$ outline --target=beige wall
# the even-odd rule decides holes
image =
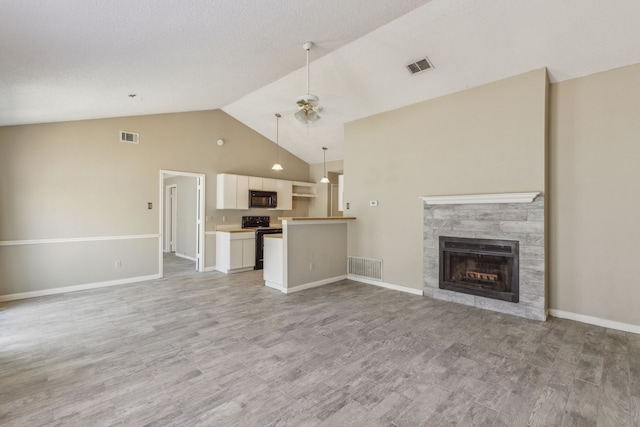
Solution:
[[[225,215],[228,223],[239,223],[242,215],[252,214],[278,216],[280,211],[252,210],[248,211],[216,210],[216,174],[222,172],[308,181],[309,165],[286,151],[280,150],[280,160],[286,170],[276,173],[270,169],[276,145],[219,110],[7,127],[0,128],[0,242],[40,239],[64,239],[78,237],[160,234],[159,217],[160,169],[206,174],[206,215],[211,217],[205,228],[213,231]],[[0,295],[96,282],[122,279],[123,266],[139,265],[138,259],[147,258],[122,249],[122,268],[114,269],[114,258],[121,256],[97,249],[85,254],[91,262],[82,262],[66,243],[46,243],[46,249],[16,245],[2,247],[2,263],[11,258],[18,270],[39,269],[45,271],[51,258],[42,251],[56,252],[56,277],[41,277],[14,285],[14,276],[4,268],[0,271]],[[145,261],[143,269],[137,268],[130,273],[142,276],[157,273],[157,238],[151,260]],[[120,129],[140,133],[140,145],[119,142]],[[215,143],[221,137],[227,143],[221,147]],[[308,213],[303,206],[296,214]],[[147,209],[147,202],[153,202],[153,209]],[[103,272],[92,274],[91,269]]]
[[[384,261],[383,282],[422,290],[423,254],[423,205],[420,196],[434,195],[545,191],[546,90],[547,84],[546,69],[540,69],[528,73],[437,99],[421,103],[349,123],[345,126],[345,201],[351,205],[343,214],[358,217],[349,228],[349,255],[379,259]],[[378,207],[369,207],[370,200],[378,200]]]
[[[550,95],[550,237],[551,308],[640,326],[640,291],[637,269],[640,256],[640,203],[638,196],[640,177],[640,65],[635,65],[552,85]]]

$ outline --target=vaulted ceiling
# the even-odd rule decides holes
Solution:
[[[342,159],[344,123],[546,66],[552,83],[640,62],[640,1],[634,0],[597,1],[593,0],[401,0],[329,0],[306,2],[287,0],[254,1],[222,0],[111,0],[107,2],[80,0],[1,0],[0,5],[0,125],[10,125],[212,109],[219,108],[270,139],[275,140],[275,113],[280,113],[280,145],[310,163],[322,162],[322,146],[328,147],[327,160]],[[305,52],[301,45],[308,40],[316,43],[311,51],[310,90],[320,97],[322,119],[307,126],[293,119],[296,98],[306,92]],[[427,55],[435,68],[412,76],[404,66]]]

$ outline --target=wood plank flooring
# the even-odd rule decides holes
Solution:
[[[559,319],[543,323],[374,287],[347,280],[289,295],[262,286],[261,271],[229,275],[193,272],[193,262],[169,257],[165,263],[165,279],[0,304],[0,425],[17,426],[410,426],[640,426],[640,336]]]

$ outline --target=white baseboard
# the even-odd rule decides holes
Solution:
[[[87,284],[64,287],[48,289],[39,291],[34,291],[19,293],[4,295],[0,295],[0,302],[10,301],[37,297],[86,290],[114,286],[162,278],[158,273],[153,275],[135,277]]]
[[[356,281],[368,284],[385,288],[393,290],[422,296],[424,292],[420,289],[411,288],[383,282],[374,280],[367,279],[359,276],[353,276],[352,275],[348,276],[349,281],[350,280]]]
[[[580,322],[603,327],[638,334],[640,334],[640,325],[635,325],[596,317],[553,309],[549,309],[549,315],[556,317]]]
[[[325,279],[318,281],[304,284],[282,290],[284,293],[291,293],[300,291],[336,282],[346,279],[347,277],[346,275],[337,276],[332,278]]]
[[[265,286],[279,291],[286,294],[287,292],[286,287],[285,289],[282,285],[267,281],[265,281]]]
[[[196,258],[195,257],[191,257],[183,254],[178,254],[177,251],[174,255],[181,258],[190,260],[194,262],[196,262]]]

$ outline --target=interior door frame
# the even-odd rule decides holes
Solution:
[[[205,214],[205,192],[206,175],[201,173],[167,170],[161,169],[159,175],[159,201],[160,205],[159,212],[159,222],[158,259],[159,273],[160,277],[164,277],[163,270],[164,240],[165,241],[164,231],[165,203],[165,194],[164,181],[165,177],[176,176],[196,177],[196,187],[197,191],[196,204],[196,270],[199,272],[205,272],[204,262],[205,258],[205,226],[204,222]]]
[[[164,213],[165,211],[164,228],[165,231],[170,230],[164,237],[164,253],[170,253],[175,252],[177,228],[177,209],[178,187],[176,183],[165,186]],[[171,194],[172,190],[174,190],[173,199]],[[169,204],[169,200],[171,200],[171,204]]]

